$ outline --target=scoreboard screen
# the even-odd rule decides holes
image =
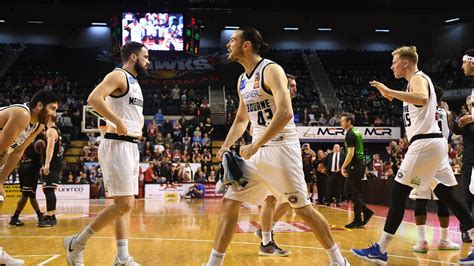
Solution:
[[[189,17],[189,20],[187,24],[186,22],[185,28],[184,39],[185,43],[184,48],[183,50],[194,55],[198,55],[199,53],[200,42],[201,36],[201,24],[202,26],[201,20],[194,17]]]

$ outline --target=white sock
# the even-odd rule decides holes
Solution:
[[[341,253],[336,243],[331,248],[327,249],[326,250],[327,253],[330,259],[330,264],[344,265],[345,263],[344,258]]]
[[[225,253],[221,253],[217,251],[214,249],[212,249],[209,259],[206,265],[209,266],[221,266],[223,262],[225,255]]]
[[[128,243],[128,239],[118,239],[116,240],[117,248],[117,257],[118,257],[120,261],[125,261],[127,260],[129,256]]]
[[[266,245],[272,241],[272,239],[271,232],[263,232],[262,230],[262,244],[265,245]]]
[[[448,241],[448,227],[444,228],[441,227],[440,229],[441,233],[441,237],[440,239],[444,241]]]
[[[75,243],[76,243],[80,245],[85,245],[88,240],[95,234],[95,232],[91,227],[89,224],[82,232],[81,231],[77,237],[76,236]]]
[[[426,233],[425,235],[426,229],[426,225],[416,225],[418,233],[418,241],[426,241]]]
[[[380,251],[382,254],[385,253],[388,247],[388,246],[392,240],[394,235],[392,234],[386,233],[388,232],[383,231],[379,241],[378,242],[380,249]]]
[[[278,222],[273,221],[272,224],[272,228],[271,226],[272,230],[273,230],[275,226],[277,223]]]

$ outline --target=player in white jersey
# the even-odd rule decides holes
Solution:
[[[300,147],[295,125],[293,121],[293,113],[287,79],[283,70],[280,66],[270,60],[261,58],[260,54],[269,48],[264,41],[258,30],[249,27],[245,27],[234,31],[227,45],[229,61],[240,63],[246,71],[238,78],[237,89],[240,98],[240,102],[234,122],[217,156],[221,159],[223,154],[246,131],[249,120],[253,127],[253,140],[251,144],[240,147],[240,155],[246,160],[241,170],[248,179],[248,184],[244,187],[238,189],[234,186],[230,186],[222,202],[221,213],[212,250],[207,265],[212,266],[222,265],[226,250],[232,239],[238,219],[238,212],[243,202],[261,204],[268,194],[272,194],[279,200],[288,201],[298,214],[310,227],[328,253],[331,265],[350,265],[342,255],[334,240],[326,219],[312,207],[308,197],[302,166],[302,161]],[[272,248],[268,242],[263,248]]]
[[[282,257],[290,255],[292,253],[288,250],[284,250],[279,247],[275,242],[273,235],[273,229],[277,222],[283,217],[290,207],[289,202],[285,201],[277,203],[277,198],[272,195],[268,195],[263,203],[259,214],[261,223],[261,227],[255,231],[255,235],[261,239],[263,245],[264,245],[272,241],[273,245],[273,249],[262,249],[259,251],[259,255],[264,256],[278,256]],[[288,87],[290,94],[291,99],[296,95],[297,89],[297,84],[295,76],[287,73],[286,76],[288,80]]]
[[[443,137],[436,121],[436,114],[437,102],[434,87],[429,77],[417,68],[418,56],[415,46],[403,46],[392,52],[393,58],[391,68],[396,79],[405,78],[408,82],[406,91],[393,90],[379,82],[373,81],[369,84],[375,88],[386,98],[390,100],[397,99],[403,101],[403,115],[407,137],[410,143],[408,150],[396,176],[391,193],[391,203],[385,226],[379,241],[366,249],[352,249],[353,253],[361,259],[380,264],[386,264],[388,259],[387,248],[403,219],[406,201],[412,188],[421,188],[430,187],[438,198],[450,208],[465,228],[472,236],[474,233],[472,217],[467,207],[454,192],[454,187],[457,183],[447,157],[447,141]],[[460,260],[460,264],[467,264],[474,263],[474,253],[468,257]]]
[[[419,187],[412,190],[409,198],[415,201],[415,218],[418,234],[418,241],[412,249],[414,252],[425,253],[429,251],[428,243],[425,232],[427,216],[426,207],[428,200],[435,200],[437,204],[437,212],[440,225],[441,236],[438,245],[438,250],[459,250],[460,245],[449,240],[448,235],[450,213],[448,207],[437,198],[430,187]],[[435,91],[437,102],[436,121],[445,139],[448,140],[450,135],[448,123],[447,111],[442,108],[443,105],[441,100],[444,92],[441,87],[435,86]],[[450,175],[450,172],[443,172],[438,174]],[[449,157],[446,152],[446,157]]]
[[[4,194],[3,183],[17,165],[21,158],[25,150],[35,138],[44,128],[50,117],[55,115],[59,103],[59,99],[56,95],[49,91],[40,90],[33,95],[29,104],[16,104],[4,107],[0,107],[0,208],[4,198]],[[0,250],[0,264],[13,265],[23,265],[24,261],[10,257],[1,247]]]
[[[99,160],[103,173],[106,192],[109,197],[113,197],[115,203],[102,210],[93,221],[79,233],[65,238],[64,247],[67,252],[67,265],[84,265],[83,253],[87,242],[94,234],[110,224],[114,223],[116,236],[117,252],[114,265],[139,265],[128,253],[128,241],[130,213],[134,204],[134,195],[138,194],[139,154],[137,145],[144,124],[143,109],[143,95],[136,76],[144,76],[148,74],[146,69],[149,64],[148,51],[143,44],[135,42],[129,42],[121,48],[122,68],[118,68],[108,74],[100,84],[89,95],[88,102],[95,110],[106,118],[108,126],[107,131],[102,140],[99,147]]]

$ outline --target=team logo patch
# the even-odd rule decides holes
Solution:
[[[240,82],[240,85],[239,90],[241,90],[245,89],[246,82],[243,78]]]
[[[136,79],[132,77],[128,77],[128,80],[130,84],[136,84],[137,82],[137,80]]]
[[[413,176],[410,180],[410,184],[414,184],[415,185],[420,186],[421,182],[421,178],[416,176],[414,178]]]
[[[296,204],[298,201],[298,197],[294,195],[291,195],[288,199],[289,202],[293,204]]]

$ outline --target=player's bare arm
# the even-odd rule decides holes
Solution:
[[[12,152],[7,157],[2,169],[0,171],[0,184],[2,184],[5,180],[15,168],[20,160],[25,150],[34,140],[39,133],[44,129],[44,125],[40,125],[37,130],[28,137],[25,142]]]
[[[424,105],[428,103],[429,96],[428,81],[422,77],[418,75],[411,77],[409,87],[409,91],[407,92],[395,90],[389,88],[382,83],[375,81],[371,81],[370,84],[371,86],[376,88],[384,97],[390,100],[394,98],[410,104],[417,105]]]
[[[50,171],[49,169],[50,167],[50,163],[52,159],[54,151],[55,144],[58,139],[58,135],[57,131],[53,128],[49,128],[46,133],[47,143],[46,151],[45,162],[41,170],[42,171],[44,175],[49,175]]]
[[[25,108],[21,107],[11,107],[1,112],[0,117],[0,123],[4,126],[0,127],[3,128],[0,134],[0,155],[5,155],[14,141],[28,125],[30,122],[30,113]]]
[[[112,122],[116,127],[117,134],[122,135],[127,135],[127,129],[125,124],[122,119],[110,110],[105,101],[105,97],[110,96],[115,96],[122,95],[126,92],[127,88],[126,77],[122,71],[113,71],[107,75],[101,83],[93,90],[89,96],[87,101],[94,109],[108,120]]]

